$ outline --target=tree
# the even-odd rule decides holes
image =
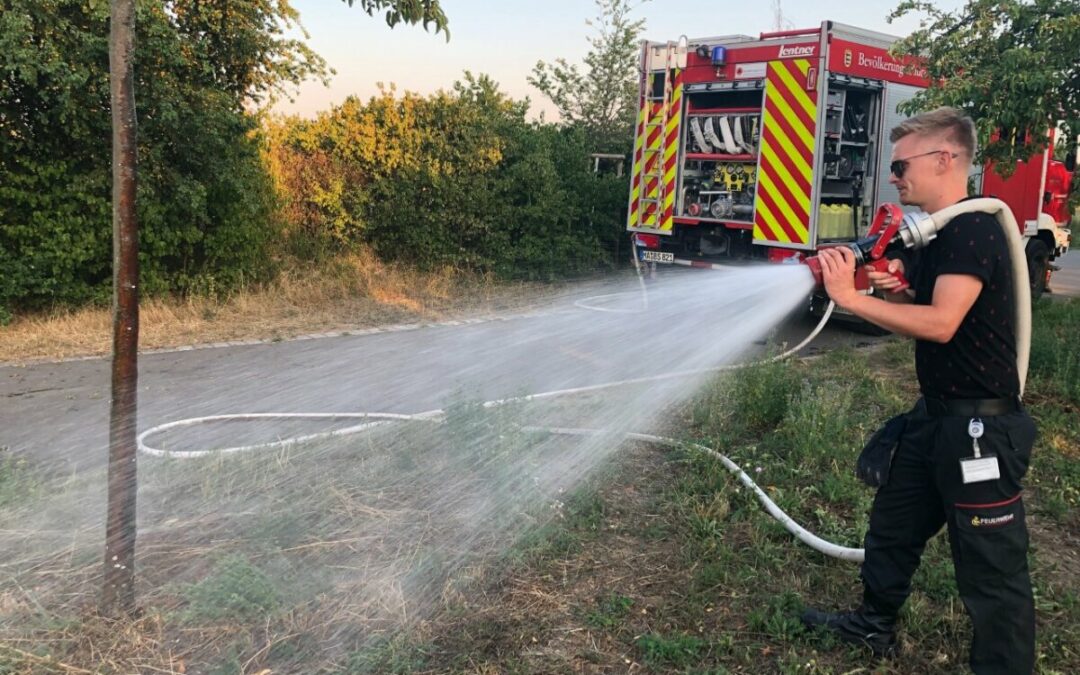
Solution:
[[[639,39],[645,27],[644,19],[632,20],[631,13],[640,4],[629,0],[595,0],[600,16],[585,23],[595,29],[595,34],[587,39],[591,47],[584,59],[584,70],[560,57],[552,65],[540,60],[527,80],[554,103],[564,123],[582,127],[592,137],[595,151],[628,151],[632,139],[638,104],[638,79]]]
[[[108,501],[102,594],[100,608],[102,615],[113,617],[132,614],[135,610],[136,463],[137,359],[139,319],[138,310],[138,232],[135,208],[136,196],[136,127],[134,91],[134,56],[135,0],[112,0],[110,4],[109,72],[112,131],[113,297],[113,345],[108,474]]]
[[[972,116],[980,133],[980,159],[993,161],[1002,173],[1011,173],[1017,160],[1024,161],[1047,146],[1047,129],[1060,120],[1065,144],[1073,148],[1080,129],[1080,14],[1080,0],[969,0],[956,13],[939,10],[932,2],[905,0],[890,14],[890,21],[914,12],[924,14],[919,29],[893,46],[895,55],[922,57],[931,86],[908,103],[907,113],[943,105],[959,107]]]
[[[301,28],[299,14],[287,1],[249,0],[238,2],[195,0],[170,0],[166,4],[172,30],[188,52],[192,61],[202,66],[184,74],[191,85],[201,85],[228,95],[236,106],[260,105],[267,96],[272,99],[280,95],[287,95],[286,88],[308,77],[315,77],[326,82],[328,71],[325,61],[311,50],[302,39],[285,37],[291,28]]]

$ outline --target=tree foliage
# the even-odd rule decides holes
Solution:
[[[384,12],[385,23],[392,28],[400,23],[414,24],[421,23],[426,31],[433,25],[436,33],[442,32],[449,41],[448,20],[440,6],[439,0],[345,0],[350,7],[357,4],[372,17],[377,12]]]
[[[598,126],[529,123],[525,103],[508,99],[488,77],[468,75],[450,89],[427,97],[386,90],[366,103],[352,97],[314,120],[264,118],[257,108],[307,77],[326,77],[327,64],[290,33],[299,18],[287,0],[137,0],[135,69],[138,109],[140,292],[212,292],[273,274],[273,261],[282,251],[312,258],[364,244],[382,255],[429,267],[452,264],[511,278],[550,278],[611,264],[623,237],[620,215],[625,203],[626,179],[593,175],[588,158]],[[108,3],[103,0],[0,0],[0,305],[0,319],[9,311],[106,300],[109,296],[111,272],[108,52]],[[384,12],[388,24],[419,23],[445,33],[446,19],[436,0],[345,0],[370,14]],[[595,77],[620,70],[597,55]],[[630,143],[629,125],[618,131],[621,145]]]
[[[1047,129],[1060,120],[1067,145],[1074,148],[1080,123],[1080,0],[969,0],[955,13],[938,9],[932,2],[905,0],[890,15],[891,20],[913,13],[922,14],[921,27],[894,47],[895,53],[924,57],[931,86],[910,102],[908,113],[945,104],[962,108],[973,117],[980,131],[981,158],[996,162],[1003,171],[1011,171],[1017,160],[1024,160],[1047,146]]]
[[[554,103],[564,123],[582,127],[594,141],[594,151],[626,151],[632,142],[638,99],[639,40],[645,25],[644,19],[632,19],[633,10],[642,3],[631,0],[595,0],[600,15],[586,24],[595,28],[595,34],[588,38],[590,48],[584,59],[584,70],[560,57],[552,65],[540,60],[527,80]]]
[[[293,118],[275,120],[267,131],[270,170],[282,194],[288,241],[293,251],[313,255],[368,244],[383,258],[403,260],[422,267],[452,265],[509,278],[551,278],[608,265],[621,237],[620,212],[625,198],[626,180],[591,174],[584,130],[526,121],[526,104],[508,99],[488,77],[467,75],[450,89],[425,97],[388,88],[365,104],[353,97],[312,121]]]
[[[139,130],[138,218],[140,223],[142,286],[143,293],[223,286],[266,274],[265,249],[272,236],[272,190],[259,160],[258,123],[244,108],[286,82],[324,74],[326,64],[299,43],[284,36],[283,27],[296,17],[286,1],[178,0],[168,3],[138,0],[135,64]],[[0,0],[0,269],[0,306],[29,308],[107,298],[111,279],[110,175],[110,125],[108,75],[108,3],[94,0]]]
[[[165,290],[212,290],[269,274],[267,246],[275,239],[273,191],[260,157],[259,118],[252,111],[310,77],[325,79],[329,72],[324,61],[291,33],[300,17],[287,0],[137,0],[136,77],[139,129],[138,219],[140,223],[142,292],[150,294]],[[0,316],[11,310],[102,299],[108,296],[111,263],[108,56],[109,3],[104,0],[0,0],[0,270]],[[385,11],[387,23],[422,23],[445,33],[447,22],[437,0],[354,0],[367,12]]]
[[[165,14],[171,18],[168,26],[176,32],[186,58],[195,66],[187,73],[191,85],[215,89],[228,95],[237,106],[262,103],[267,96],[287,95],[286,87],[296,84],[311,76],[326,81],[328,70],[323,59],[310,49],[302,39],[287,37],[290,29],[301,28],[299,13],[285,0],[169,0],[164,3]]]

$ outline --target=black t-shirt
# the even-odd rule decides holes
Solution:
[[[964,318],[952,340],[945,344],[916,340],[916,370],[923,396],[943,399],[1003,398],[1017,396],[1019,392],[1016,358],[1012,274],[1007,240],[994,216],[982,212],[958,215],[940,231],[936,239],[913,257],[913,283],[916,304],[930,305],[937,277],[946,274],[963,274],[978,277],[984,285],[973,306]]]

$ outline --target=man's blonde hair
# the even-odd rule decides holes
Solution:
[[[974,123],[971,117],[964,114],[961,110],[951,107],[938,107],[940,108],[911,117],[893,128],[890,135],[891,142],[895,143],[902,138],[911,134],[923,136],[942,136],[946,141],[959,146],[968,162],[973,161],[976,149],[976,132]]]

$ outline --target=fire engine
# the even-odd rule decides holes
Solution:
[[[634,144],[628,222],[639,261],[709,267],[749,259],[797,263],[823,245],[853,240],[865,234],[879,205],[898,201],[897,189],[889,183],[890,130],[905,118],[897,108],[927,86],[926,73],[916,61],[900,61],[888,54],[895,37],[826,20],[817,28],[763,33],[756,37],[738,35],[642,43],[639,107]],[[1041,294],[1048,284],[1054,259],[1066,254],[1070,243],[1067,204],[1076,152],[1064,163],[1053,160],[1054,130],[1050,130],[1049,149],[1018,165],[1009,179],[1000,178],[989,165],[972,170],[973,191],[1005,201],[1012,210],[1025,238],[1034,296]]]

